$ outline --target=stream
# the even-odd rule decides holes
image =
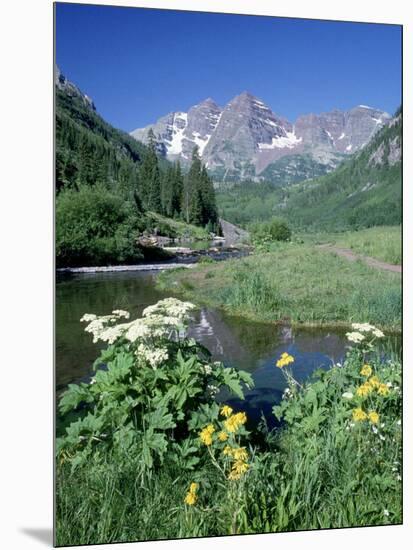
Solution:
[[[321,328],[294,328],[266,323],[260,323],[227,315],[217,309],[205,307],[196,312],[189,333],[210,350],[214,359],[222,361],[227,365],[243,369],[251,373],[255,383],[255,389],[246,392],[246,401],[241,403],[236,399],[227,399],[230,404],[245,409],[252,419],[259,420],[262,413],[268,418],[275,403],[279,402],[286,385],[282,372],[274,364],[284,350],[294,356],[293,373],[297,381],[304,381],[316,368],[328,369],[332,364],[343,361],[346,350],[345,330]],[[84,332],[84,324],[79,321],[84,313],[107,314],[114,309],[125,309],[129,311],[132,319],[141,315],[144,308],[170,295],[156,288],[156,272],[144,271],[132,272],[117,272],[70,274],[58,274],[56,288],[56,390],[58,395],[71,383],[88,380],[92,373],[92,366],[102,344],[93,344],[91,335]],[[392,343],[395,349],[400,345],[400,337],[395,336]]]

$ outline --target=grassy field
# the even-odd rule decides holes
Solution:
[[[370,268],[360,261],[350,262],[327,251],[318,249],[310,243],[284,243],[275,245],[271,252],[209,265],[199,265],[192,269],[172,270],[161,274],[158,281],[160,287],[176,292],[195,302],[223,308],[230,312],[265,321],[287,321],[300,324],[348,324],[352,322],[371,322],[389,329],[400,330],[401,310],[401,275]]]
[[[362,255],[367,256],[392,264],[400,265],[402,254],[401,238],[402,234],[401,226],[379,226],[357,231],[351,231],[336,233],[327,233],[325,232],[305,234],[297,234],[296,239],[311,244],[321,244],[330,243],[345,248],[349,248],[355,252]]]
[[[391,264],[400,264],[402,255],[401,244],[401,226],[395,226],[387,227],[383,226],[366,229],[355,232],[350,232],[337,235],[336,244],[342,246],[350,248],[357,253],[375,258]]]

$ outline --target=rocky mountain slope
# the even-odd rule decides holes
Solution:
[[[368,227],[376,225],[389,225],[401,223],[402,162],[402,114],[400,111],[392,120],[375,135],[368,145],[340,166],[336,171],[314,180],[296,184],[285,189],[274,208],[274,213],[284,216],[304,227],[314,226],[325,228],[344,229],[348,227]]]
[[[294,230],[343,230],[382,225],[398,225],[401,220],[402,164],[402,114],[400,109],[391,121],[378,132],[364,148],[349,157],[334,171],[321,177],[285,185],[263,182],[258,185],[248,181],[222,184],[217,190],[217,199],[220,215],[230,222],[244,226],[256,221],[264,221],[276,216],[285,218]]]
[[[293,124],[285,118],[275,114],[264,102],[247,92],[243,92],[222,108],[209,98],[185,112],[170,113],[148,127],[135,130],[130,134],[139,141],[147,143],[149,129],[153,130],[161,153],[170,160],[178,159],[185,164],[189,161],[193,147],[197,145],[203,161],[217,181],[233,181],[241,179],[267,180],[275,182],[288,183],[319,176],[332,170],[347,156],[362,149],[378,131],[391,120],[391,116],[383,111],[362,105],[345,112],[337,110],[317,115],[313,114],[300,116]]]

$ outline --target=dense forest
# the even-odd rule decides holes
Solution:
[[[126,133],[116,129],[106,122],[81,98],[56,88],[56,253],[58,266],[88,265],[124,262],[128,263],[143,259],[147,252],[137,242],[138,235],[144,231],[175,236],[167,220],[173,219],[205,228],[209,232],[219,233],[219,224],[213,184],[204,167],[195,148],[192,155],[192,163],[187,174],[183,174],[179,162],[172,164],[157,156],[155,136],[151,134],[148,146],[139,143]]]

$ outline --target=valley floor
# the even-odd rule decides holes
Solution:
[[[198,265],[190,270],[173,270],[160,275],[158,284],[164,289],[172,291],[198,303],[223,308],[231,313],[265,321],[284,322],[312,325],[322,324],[331,325],[348,325],[353,322],[364,321],[374,323],[388,330],[400,331],[401,315],[401,274],[381,270],[365,264],[360,258],[353,262],[339,256],[327,247],[317,245],[328,242],[348,246],[359,253],[366,252],[380,260],[397,259],[397,234],[400,244],[400,228],[392,228],[387,234],[387,249],[385,245],[384,228],[373,228],[363,232],[335,235],[333,241],[331,235],[305,238],[304,242],[280,243],[274,244],[269,253],[255,253],[246,258],[232,260],[222,263]]]

